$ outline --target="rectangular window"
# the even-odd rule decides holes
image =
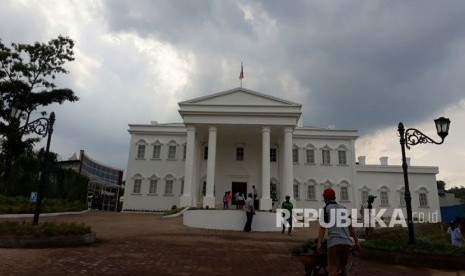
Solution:
[[[361,201],[363,206],[366,207],[367,207],[368,196],[368,194],[369,196],[368,191],[362,191],[361,194]]]
[[[158,180],[154,179],[151,179],[150,182],[149,193],[152,194],[156,194],[157,192],[157,188]]]
[[[186,145],[183,145],[183,157],[182,157],[184,161],[186,159],[187,147]]]
[[[141,193],[141,188],[142,180],[140,179],[135,179],[134,182],[133,193]]]
[[[299,198],[299,186],[298,184],[294,184],[293,186],[293,190],[294,198],[297,199]]]
[[[314,150],[312,149],[306,149],[306,163],[309,164],[313,164],[315,163],[315,159]]]
[[[155,159],[160,159],[161,147],[161,145],[154,145],[153,154],[152,158]]]
[[[183,195],[184,185],[184,180],[182,180],[181,184],[180,195]]]
[[[299,157],[298,155],[299,151],[298,153],[298,148],[294,148],[293,147],[292,152],[293,163],[298,163],[299,161]]]
[[[344,201],[348,201],[349,200],[348,191],[348,187],[340,187],[340,191],[341,195],[340,194],[340,199]]]
[[[208,147],[204,147],[204,150],[203,159],[206,160],[208,159]]]
[[[173,180],[166,180],[165,183],[165,195],[172,195],[173,193]]]
[[[323,150],[322,151],[322,163],[325,164],[330,164],[330,151],[326,149],[325,149]]]
[[[389,204],[388,196],[388,192],[386,191],[381,191],[380,194],[380,205],[384,206],[388,206]]]
[[[236,150],[236,161],[243,161],[244,159],[244,148],[242,147],[237,147]]]
[[[347,164],[346,151],[338,151],[338,160],[340,165],[345,165]]]
[[[316,186],[311,185],[307,186],[307,199],[311,200],[315,200],[316,198],[315,187]]]
[[[176,159],[176,146],[172,145],[173,146],[169,146],[168,151],[168,159],[172,159],[170,160]]]
[[[145,145],[138,145],[137,156],[137,158],[144,158],[145,156]]]
[[[420,207],[427,207],[428,205],[427,194],[425,193],[419,193],[419,197]]]
[[[402,206],[406,206],[405,198],[405,194],[404,192],[400,192],[400,205]]]
[[[270,162],[277,162],[277,149],[275,148],[271,148],[270,151]]]

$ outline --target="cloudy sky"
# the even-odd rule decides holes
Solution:
[[[440,171],[437,178],[448,183],[448,187],[465,185],[465,20],[465,1],[394,0],[390,1],[361,0],[345,1],[250,1],[242,0],[220,1],[134,0],[120,1],[78,0],[74,1],[20,0],[1,0],[0,5],[0,37],[4,44],[45,42],[61,34],[74,39],[76,60],[68,65],[70,73],[58,79],[59,86],[73,89],[80,98],[79,102],[53,106],[57,120],[51,148],[65,160],[82,148],[96,159],[120,168],[126,169],[129,146],[128,123],[182,122],[178,112],[178,102],[238,87],[241,60],[244,65],[243,87],[303,104],[303,121],[305,125],[359,130],[360,137],[357,142],[357,156],[365,155],[368,163],[378,164],[381,156],[389,156],[389,164],[399,165],[401,156],[396,125],[401,121],[408,127],[416,127],[437,140],[433,119],[444,115],[452,120],[450,134],[443,145],[418,145],[407,152],[412,165],[438,166]]]

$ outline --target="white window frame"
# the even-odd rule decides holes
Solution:
[[[380,206],[389,206],[389,190],[387,188],[383,187],[384,188],[381,188],[379,192]],[[385,198],[384,196],[385,194]]]
[[[167,159],[170,160],[176,160],[177,150],[177,145],[169,144],[168,147]]]
[[[157,194],[158,184],[158,179],[156,178],[151,178],[149,184],[149,194]]]
[[[345,185],[340,187],[340,201],[349,201],[349,187]]]
[[[164,196],[172,196],[174,195],[173,190],[174,192],[174,178],[170,177],[166,177],[168,178],[165,178],[165,183]]]
[[[313,148],[306,148],[305,151],[305,156],[306,164],[315,164],[315,149]],[[310,153],[312,154],[309,154]]]
[[[322,157],[321,164],[324,165],[331,165],[331,148],[327,146],[326,146],[321,149],[321,159]],[[327,156],[326,154],[327,152]]]
[[[133,182],[133,194],[141,194],[142,186],[142,178],[135,178]]]
[[[347,151],[343,149],[339,149],[338,152],[338,165],[347,165]]]
[[[299,200],[300,197],[299,184],[298,182],[294,182],[293,187],[293,195],[294,199]]]
[[[418,192],[419,203],[419,207],[429,207],[428,196],[428,191],[424,188],[420,188]],[[423,197],[425,198],[422,198]]]
[[[144,144],[140,143],[142,144],[137,144],[136,160],[137,159],[145,159],[145,156],[146,144]]]
[[[153,148],[152,159],[161,159],[161,154],[162,144],[160,143],[155,143],[154,145],[153,143]]]
[[[292,149],[292,159],[293,163],[299,163],[299,149],[298,147],[294,145]]]
[[[307,199],[310,200],[316,200],[316,185],[312,184],[309,184],[307,187]]]

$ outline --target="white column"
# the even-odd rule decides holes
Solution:
[[[186,157],[185,163],[184,184],[184,188],[183,193],[180,199],[180,207],[190,206],[194,206],[193,199],[193,193],[192,189],[193,183],[194,160],[195,160],[194,154],[195,144],[195,134],[196,128],[190,125],[187,129]]]
[[[213,194],[214,192],[215,167],[216,157],[216,148],[217,128],[214,126],[210,126],[209,129],[208,151],[207,170],[206,196],[204,196],[203,203],[203,207],[209,206],[209,208],[215,208],[215,198]]]
[[[272,209],[272,200],[270,197],[270,127],[263,127],[262,130],[262,193],[262,197],[260,200],[260,210],[268,210]]]
[[[283,161],[283,177],[282,186],[283,188],[282,201],[286,195],[289,195],[293,201],[293,198],[293,171],[292,148],[293,148],[292,143],[292,137],[293,129],[290,127],[286,127],[284,130]]]

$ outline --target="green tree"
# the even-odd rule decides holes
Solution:
[[[23,126],[32,120],[31,114],[39,108],[55,103],[61,104],[67,101],[74,102],[79,100],[72,90],[67,88],[58,88],[54,82],[57,75],[69,73],[64,67],[66,63],[74,60],[74,43],[72,39],[66,37],[58,36],[58,38],[52,39],[47,43],[21,44],[12,43],[10,48],[0,41],[0,133],[1,137],[0,144],[0,172],[4,179],[8,179],[11,171],[12,164],[22,154],[31,153],[34,143],[38,142],[40,138],[27,139],[22,141],[23,137],[33,131],[26,128],[21,128],[21,121],[24,119]],[[14,113],[14,109],[19,111],[18,118]]]

